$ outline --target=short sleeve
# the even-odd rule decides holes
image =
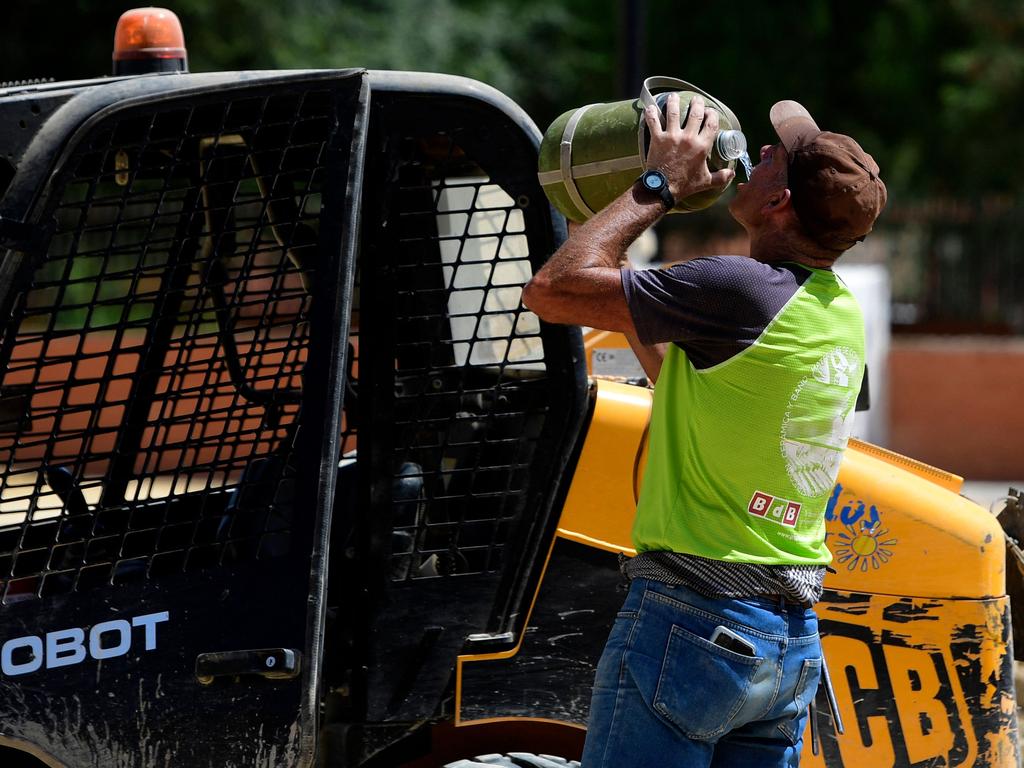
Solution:
[[[753,343],[794,294],[810,272],[795,265],[773,266],[740,256],[712,256],[700,258],[662,270],[622,270],[622,282],[626,298],[639,339],[646,344],[674,342],[683,348],[697,367],[717,364]]]

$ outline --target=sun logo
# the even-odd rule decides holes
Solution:
[[[874,569],[878,569],[892,557],[893,553],[890,548],[898,542],[896,538],[883,538],[889,533],[888,529],[880,529],[880,522],[870,523],[865,521],[860,523],[859,532],[854,524],[845,525],[845,532],[840,532],[837,537],[838,542],[835,549],[838,563],[846,565],[847,570],[866,572],[869,566]]]

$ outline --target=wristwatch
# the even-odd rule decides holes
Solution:
[[[664,202],[668,210],[675,208],[676,202],[669,188],[668,180],[664,173],[659,170],[646,170],[639,178],[640,183],[645,189],[658,195],[660,199]]]

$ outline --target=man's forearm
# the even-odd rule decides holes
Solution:
[[[628,247],[647,229],[659,220],[665,213],[665,206],[657,196],[634,185],[588,221],[573,228],[573,234],[549,260],[539,274],[546,273],[553,280],[574,279],[577,271],[592,268],[618,268],[624,264]]]
[[[632,320],[625,303],[619,271],[626,258],[626,248],[665,213],[665,206],[657,196],[634,186],[588,221],[575,229],[570,237],[524,288],[523,302],[544,319],[553,322],[577,324],[624,332],[633,330]]]

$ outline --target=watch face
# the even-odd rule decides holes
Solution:
[[[654,190],[659,190],[664,184],[665,180],[662,174],[655,172],[649,172],[644,175],[643,180],[644,185],[649,189]]]

